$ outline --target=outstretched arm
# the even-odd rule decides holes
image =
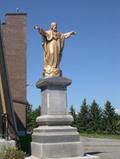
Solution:
[[[76,32],[72,31],[73,32],[64,33],[64,37],[65,39],[71,37],[71,36],[76,34]]]
[[[46,31],[38,26],[34,26],[34,29],[38,31],[41,35],[46,37],[47,35]]]

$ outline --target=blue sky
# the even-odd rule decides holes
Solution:
[[[40,91],[35,86],[35,84],[42,75],[43,53],[41,43],[41,37],[32,27],[37,24],[47,30],[49,26],[52,21],[56,21],[58,24],[58,31],[63,32],[74,31],[78,32],[76,35],[66,40],[64,49],[63,56],[61,63],[61,68],[64,76],[72,80],[72,85],[68,89],[68,106],[73,104],[76,110],[79,111],[80,106],[84,98],[86,98],[89,105],[94,99],[98,102],[100,106],[103,106],[106,100],[110,100],[113,105],[116,109],[120,109],[120,42],[120,0],[28,0],[24,1],[14,0],[0,0],[0,17],[3,22],[4,20],[4,14],[10,12],[15,12],[18,7],[20,10],[20,12],[24,12],[28,14],[27,21],[27,82],[29,85],[27,89],[27,97],[28,101],[36,107],[40,104]]]

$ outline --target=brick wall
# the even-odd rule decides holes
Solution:
[[[5,17],[5,24],[3,24],[3,32],[4,42],[5,54],[7,69],[10,87],[12,98],[13,100],[23,102],[23,103],[26,102],[26,14],[22,13],[12,13],[14,14],[7,13]],[[14,109],[16,114],[17,126],[19,131],[24,131],[24,129],[26,126],[26,106],[25,104],[21,104],[18,102],[13,102]]]

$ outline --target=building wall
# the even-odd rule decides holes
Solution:
[[[24,131],[24,128],[26,128],[26,105],[22,103],[26,103],[26,14],[20,13],[12,13],[14,14],[7,13],[5,17],[5,25],[4,23],[2,27],[3,29],[4,44],[5,52],[5,56],[7,68],[7,70],[9,81],[10,88],[12,97],[14,109],[16,114],[17,126],[19,131]],[[17,101],[18,102],[13,102],[15,101]]]
[[[2,128],[2,114],[3,112],[2,108],[1,104],[2,106],[1,96],[0,94],[0,136],[1,138]]]

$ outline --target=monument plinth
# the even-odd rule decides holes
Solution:
[[[67,113],[67,85],[68,87],[71,83],[71,80],[67,79],[68,78],[58,77],[54,77],[56,78],[52,78],[42,79],[37,82],[36,86],[41,89],[41,97],[42,101],[41,114],[43,115],[37,118],[37,122],[41,125],[69,125],[72,121],[73,120],[72,116]]]
[[[79,133],[78,133],[76,128],[70,126],[70,125],[73,120],[72,116],[67,112],[67,86],[71,85],[71,80],[68,79],[63,77],[56,77],[52,78],[41,79],[36,83],[37,88],[41,89],[41,100],[42,104],[41,111],[41,116],[37,117],[37,122],[39,123],[39,127],[34,129],[32,137],[32,155],[39,158],[46,158],[67,157],[78,156],[82,155],[83,150],[81,145]]]

